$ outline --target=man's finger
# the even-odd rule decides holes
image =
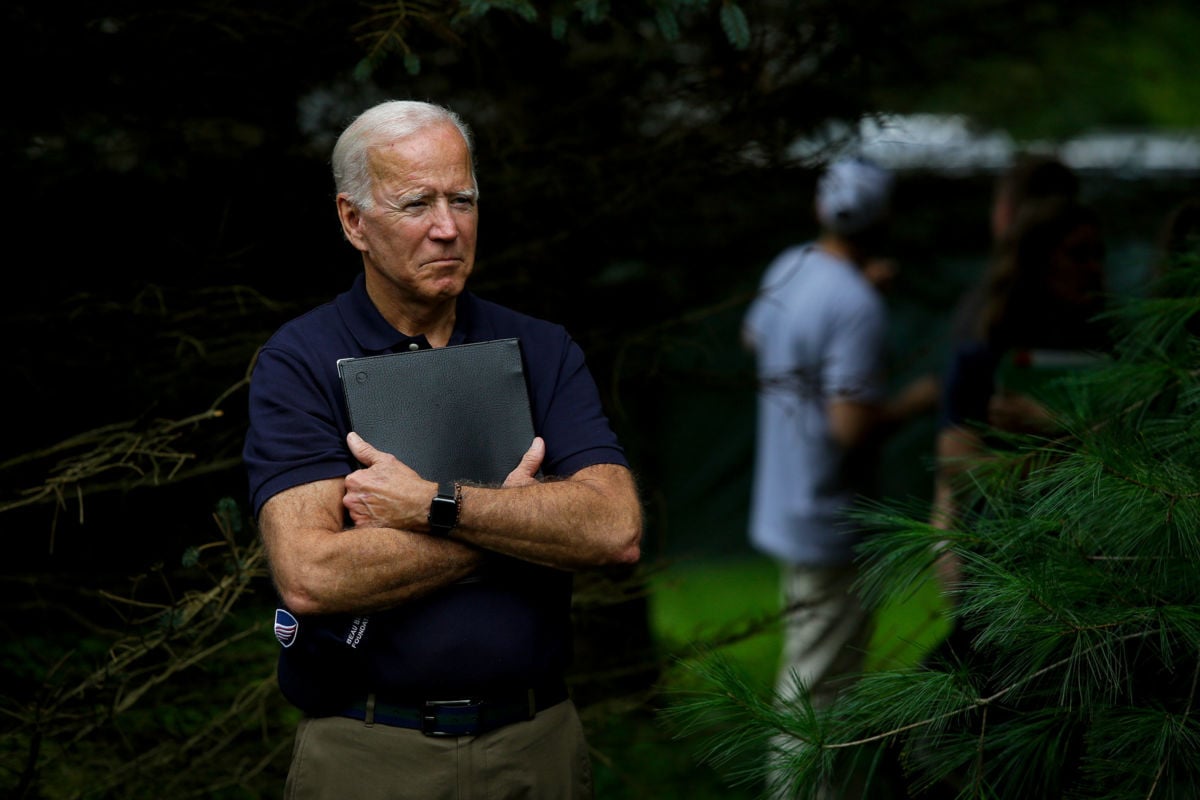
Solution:
[[[351,452],[359,462],[367,466],[371,466],[378,458],[379,452],[356,433],[352,431],[347,434],[346,441]]]
[[[520,464],[520,468],[524,469],[531,476],[535,475],[540,467],[545,455],[545,445],[544,440],[540,437],[535,437],[530,446],[522,457]]]

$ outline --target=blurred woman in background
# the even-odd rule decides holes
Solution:
[[[961,513],[955,484],[995,442],[988,431],[1045,432],[1053,429],[1052,417],[1037,397],[1038,386],[1068,370],[1094,363],[1112,346],[1106,324],[1096,316],[1106,309],[1105,245],[1100,221],[1092,208],[1070,199],[1059,198],[1028,203],[1019,212],[1008,235],[1001,241],[987,274],[985,297],[973,325],[973,335],[955,348],[943,382],[942,413],[935,442],[938,465],[934,488],[933,523],[940,528],[950,527]],[[951,585],[957,582],[957,564],[947,555],[940,566],[943,581]]]

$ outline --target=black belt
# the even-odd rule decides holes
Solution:
[[[537,712],[563,701],[569,696],[564,684],[547,688],[530,689],[523,693],[487,698],[428,700],[408,704],[387,702],[370,693],[366,699],[341,710],[337,715],[362,720],[370,724],[376,723],[419,730],[427,736],[451,736],[478,735],[513,723],[532,719]]]

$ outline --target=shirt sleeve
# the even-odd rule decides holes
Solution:
[[[827,397],[877,403],[883,399],[886,385],[885,364],[887,318],[882,304],[876,297],[865,294],[855,294],[846,298],[829,329],[829,336],[824,352],[822,371]]]
[[[252,508],[255,516],[270,496],[291,487],[319,480],[343,477],[355,469],[356,464],[345,442],[348,422],[340,396],[302,360],[283,350],[267,347],[260,352],[252,373],[249,394],[249,423],[243,453],[248,476]]]

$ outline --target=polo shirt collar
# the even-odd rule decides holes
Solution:
[[[430,346],[424,334],[413,337],[398,332],[383,316],[370,299],[365,286],[365,275],[359,272],[350,288],[335,298],[335,304],[352,335],[365,352],[379,353],[408,349],[415,342],[422,350]],[[478,312],[478,300],[465,289],[456,300],[456,322],[448,344],[453,345],[492,338],[484,328],[488,328]]]

